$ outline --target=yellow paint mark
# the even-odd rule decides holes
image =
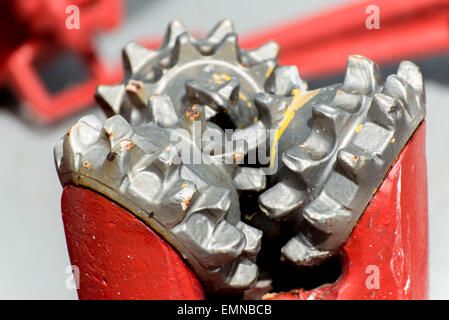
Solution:
[[[212,77],[215,83],[218,84],[222,84],[223,82],[222,77],[219,75],[215,73],[211,75],[213,76]]]
[[[265,78],[268,78],[271,74],[273,72],[274,68],[273,66],[270,66],[267,71],[265,75]]]
[[[273,167],[276,154],[276,147],[278,142],[280,138],[292,119],[294,118],[295,112],[305,105],[308,102],[319,93],[319,89],[317,90],[302,93],[301,89],[292,89],[293,98],[290,104],[287,108],[283,115],[283,120],[280,124],[278,129],[277,129],[271,149],[270,167]]]
[[[219,76],[221,76],[221,78],[227,81],[230,81],[232,78],[228,75],[223,73]]]
[[[254,117],[254,121],[253,119],[254,123],[257,123],[258,119],[258,117]]]
[[[391,143],[395,143],[396,141],[396,139],[394,137],[391,141]]]
[[[252,105],[251,102],[247,102],[247,107],[250,108],[251,108]]]
[[[246,96],[241,92],[239,92],[239,98],[245,101],[247,101],[248,100]]]
[[[182,184],[181,188],[182,187],[183,188],[187,186],[187,184],[186,183]]]
[[[372,193],[373,196],[377,191],[379,189],[375,188]]]
[[[356,128],[357,129],[355,129],[358,134],[363,128],[363,124],[359,124]]]

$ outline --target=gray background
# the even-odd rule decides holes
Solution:
[[[59,183],[53,163],[52,149],[57,140],[81,115],[77,115],[49,128],[28,124],[4,106],[0,106],[0,133],[1,139],[0,176],[0,299],[77,299],[76,292],[66,288],[66,267],[70,265],[60,215],[60,198],[62,189]],[[346,1],[326,0],[300,1],[296,0],[243,0],[214,1],[208,0],[174,1],[151,1],[136,0],[127,2],[127,22],[118,32],[100,36],[100,49],[110,62],[118,60],[121,47],[131,40],[161,35],[169,21],[179,18],[192,30],[207,30],[222,18],[232,18],[239,33],[243,34],[296,18],[341,4]],[[446,166],[449,153],[449,136],[446,132],[446,120],[448,116],[449,84],[426,79],[428,104],[427,125],[427,146],[429,185],[430,251],[430,277],[431,299],[447,299],[449,255],[446,245],[449,241],[447,227],[449,207],[446,195],[449,188],[449,171]],[[87,112],[104,117],[96,107]],[[438,78],[446,79],[444,74]]]

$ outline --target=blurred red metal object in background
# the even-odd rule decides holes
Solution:
[[[121,0],[63,0],[59,1],[45,0],[8,0],[0,3],[0,29],[5,30],[14,30],[14,32],[3,32],[0,36],[0,80],[12,87],[17,95],[26,102],[30,112],[36,118],[44,122],[53,122],[79,111],[93,103],[93,95],[96,85],[120,82],[123,76],[120,65],[112,72],[108,72],[102,59],[95,50],[94,36],[97,31],[110,29],[118,25],[123,17],[123,4]],[[272,40],[276,41],[281,47],[280,63],[286,65],[297,65],[302,76],[307,79],[320,77],[342,72],[348,56],[352,54],[363,55],[381,65],[395,62],[402,59],[419,58],[449,51],[449,0],[368,0],[354,2],[331,10],[257,32],[242,38],[241,43],[244,48],[253,48]],[[43,55],[47,57],[68,49],[76,51],[84,59],[92,77],[79,84],[72,86],[57,94],[49,93],[39,76],[32,62]],[[79,6],[82,28],[78,30],[67,30],[64,23],[68,16],[65,9],[72,4]],[[370,14],[366,9],[371,6],[379,7],[380,29],[368,29],[365,24]],[[140,43],[154,49],[161,42],[144,40]]]
[[[0,80],[2,84],[11,87],[16,95],[25,102],[33,118],[42,122],[53,122],[89,106],[93,101],[93,94],[98,83],[108,83],[110,76],[105,65],[97,53],[95,46],[95,34],[100,31],[109,30],[118,25],[122,19],[123,9],[121,0],[63,0],[59,1],[47,0],[8,0],[0,3],[0,27],[3,31],[0,36]],[[89,77],[82,82],[63,89],[61,92],[51,93],[45,86],[37,71],[36,62],[42,59],[49,61],[65,51],[70,51],[78,55],[84,62],[89,72]],[[79,9],[80,29],[66,29],[66,21],[70,16],[70,10],[66,11],[68,7],[75,5]]]
[[[301,75],[307,78],[327,75],[344,71],[347,57],[352,54],[359,54],[365,56],[381,65],[398,61],[404,59],[417,58],[448,51],[449,47],[449,0],[366,0],[353,2],[329,11],[315,15],[277,27],[272,27],[268,30],[258,32],[243,39],[242,46],[250,48],[259,46],[269,40],[277,42],[281,46],[280,64],[287,65],[298,65]],[[370,15],[369,7],[377,6],[380,20],[379,29],[370,29],[366,28],[366,22]]]

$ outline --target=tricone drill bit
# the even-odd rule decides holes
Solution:
[[[277,66],[278,46],[272,42],[253,50],[240,49],[231,21],[223,20],[204,38],[192,37],[178,20],[170,24],[161,47],[152,51],[135,43],[128,44],[123,51],[124,80],[121,84],[97,87],[96,99],[109,118],[103,124],[93,116],[84,117],[71,128],[55,148],[55,159],[61,183],[79,185],[94,189],[119,203],[158,232],[184,257],[210,292],[240,292],[251,287],[258,278],[257,257],[263,232],[241,221],[239,194],[243,191],[262,192],[258,198],[260,212],[273,220],[289,224],[296,234],[282,249],[283,256],[296,265],[317,265],[335,254],[351,232],[391,165],[423,118],[425,111],[425,97],[423,81],[419,69],[412,62],[402,62],[396,75],[389,76],[384,84],[377,66],[372,61],[360,56],[349,57],[344,83],[310,91],[294,66]],[[269,151],[269,167],[259,163],[250,166],[244,162],[244,156],[266,146]],[[211,149],[200,137],[207,133],[219,137]],[[237,141],[246,142],[230,151],[222,146]],[[201,158],[200,162],[191,161],[191,152]],[[231,135],[226,135],[225,129],[235,129]]]

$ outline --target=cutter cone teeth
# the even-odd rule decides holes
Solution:
[[[235,29],[232,21],[228,19],[223,19],[223,20],[216,24],[214,28],[208,33],[206,37],[207,41],[211,43],[212,44],[216,45],[220,43],[226,38],[228,34],[235,34]]]
[[[415,92],[412,86],[408,84],[405,80],[397,75],[390,75],[386,80],[384,89],[383,93],[399,100],[402,104],[408,116],[413,119],[421,112],[422,107],[418,105],[418,103],[416,100]]]
[[[266,177],[265,173],[262,169],[258,168],[242,167],[238,167],[234,174],[233,181],[234,185],[238,190],[251,191],[263,191],[266,187]]]
[[[295,213],[301,207],[305,204],[307,193],[303,184],[296,178],[292,175],[288,175],[283,181],[279,182],[261,194],[258,199],[261,211],[270,217],[275,220],[286,220],[290,215]]]
[[[417,65],[410,61],[402,61],[399,66],[397,73],[397,75],[403,79],[409,84],[413,87],[414,91],[420,96],[424,91],[424,82],[422,73]]]
[[[259,196],[260,210],[276,220],[286,220],[295,223],[299,233],[281,250],[287,259],[299,265],[315,265],[333,255],[349,235],[375,191],[383,181],[388,169],[424,116],[424,90],[418,67],[406,62],[399,67],[398,74],[389,76],[384,84],[377,66],[371,60],[358,56],[349,57],[344,83],[315,91],[312,99],[304,99],[310,92],[297,90],[300,84],[293,68],[278,68],[264,86],[269,93],[258,94],[255,99],[263,117],[277,129],[277,138],[272,145],[272,157],[282,159],[281,167],[276,171],[274,181],[279,181]],[[297,177],[301,183],[296,186],[288,185],[282,179],[283,167]]]
[[[269,93],[280,96],[291,96],[293,89],[300,89],[306,92],[307,88],[307,84],[300,77],[296,66],[280,66],[273,71],[269,76],[268,80],[265,84],[265,90]]]
[[[163,95],[156,95],[149,98],[148,104],[148,113],[147,118],[150,122],[154,121],[158,126],[166,128],[175,126],[179,121],[179,119],[172,101],[169,96]]]
[[[324,250],[320,250],[313,247],[313,245],[305,239],[298,236],[293,237],[281,250],[283,256],[290,261],[299,265],[308,266],[314,266],[319,264],[323,262],[332,256],[332,252]]]
[[[277,60],[277,59],[279,55],[280,49],[279,45],[275,42],[273,41],[269,41],[269,42],[255,49],[247,51],[247,53],[250,57],[251,59],[255,61],[260,62],[268,60]]]
[[[366,95],[371,95],[379,91],[382,86],[383,81],[378,67],[375,63],[368,59],[362,56],[354,55],[350,56],[347,62],[346,74],[342,88],[345,92]]]
[[[401,120],[403,116],[402,112],[402,108],[398,100],[392,97],[382,94],[376,94],[373,100],[372,106],[369,112],[369,116],[374,119],[376,119],[376,123],[382,126],[387,129],[391,129],[394,128],[396,122]]]
[[[188,32],[182,21],[178,20],[173,20],[167,27],[166,31],[161,47],[161,49],[173,48],[174,47],[178,37],[183,34]]]
[[[237,43],[237,35],[234,33],[229,33],[231,34],[227,34],[225,38],[217,45],[214,53],[214,57],[220,59],[229,59],[232,61],[240,61],[240,50]]]
[[[191,104],[206,104],[207,118],[226,116],[222,114],[229,111],[234,128],[244,128],[257,121],[259,110],[254,106],[253,98],[256,93],[264,91],[264,85],[277,63],[277,45],[271,42],[266,45],[251,51],[241,50],[237,43],[237,37],[230,21],[225,20],[219,23],[205,38],[196,38],[190,35],[180,21],[174,21],[169,25],[162,46],[156,50],[149,50],[136,43],[129,44],[123,51],[123,62],[126,73],[124,84],[109,88],[98,87],[96,97],[98,102],[108,116],[120,114],[133,125],[139,125],[145,122],[148,114],[148,99],[155,95],[168,95],[172,100],[176,114],[179,120]],[[243,65],[241,61],[248,61],[248,66]],[[168,121],[170,125],[176,120]]]
[[[247,257],[254,261],[256,260],[256,257],[261,247],[261,243],[263,232],[249,225],[239,221],[236,226],[240,230],[244,233],[246,241],[246,245],[243,251]]]
[[[183,153],[187,151],[171,141],[171,136],[183,122],[168,128],[164,128],[154,121],[137,126],[132,126],[122,117],[118,115],[106,120],[103,124],[93,116],[84,117],[70,129],[55,149],[55,160],[62,185],[73,183],[88,187],[110,198],[123,206],[153,228],[180,252],[209,290],[231,292],[244,290],[257,276],[257,265],[246,262],[247,257],[254,259],[260,247],[261,233],[251,227],[241,223],[237,191],[231,179],[234,165],[228,165],[229,172],[213,161],[207,166],[196,165],[184,161]],[[201,148],[193,141],[190,132],[183,141],[191,146],[188,150]],[[200,112],[184,116],[186,121],[194,122],[193,116],[204,117]],[[170,102],[164,97],[157,97],[163,105]],[[202,157],[212,157],[202,153]],[[233,272],[238,269],[238,275]]]
[[[122,101],[122,97],[125,91],[125,87],[122,83],[117,85],[113,85],[109,86],[105,85],[99,85],[96,90],[95,95],[96,100],[105,113],[109,117],[118,114],[122,113],[121,107]]]
[[[158,56],[160,52],[152,50],[146,48],[135,42],[130,43],[123,49],[122,54],[123,66],[125,71],[131,74],[140,74],[144,78],[149,77],[144,73],[152,72],[150,68]]]
[[[229,110],[231,103],[235,103],[237,101],[239,94],[239,81],[235,77],[224,83],[216,84],[212,84],[207,82],[203,83],[195,80],[188,80],[186,83],[186,91],[187,95],[191,100],[201,104],[207,105],[211,107],[215,110]]]
[[[271,42],[253,50],[240,49],[231,21],[223,20],[202,39],[190,35],[179,20],[170,24],[161,47],[153,52],[133,42],[122,51],[126,78],[123,83],[115,86],[98,86],[96,99],[110,118],[102,124],[94,117],[83,118],[71,128],[54,149],[55,162],[62,185],[73,183],[94,189],[122,205],[153,228],[179,251],[210,292],[241,292],[257,281],[258,268],[255,262],[261,243],[262,231],[241,222],[239,196],[245,192],[261,192],[258,198],[259,210],[274,220],[267,224],[266,232],[275,235],[269,226],[287,224],[297,234],[280,249],[285,258],[300,266],[316,265],[334,255],[348,237],[391,166],[425,115],[425,88],[419,68],[411,62],[401,62],[396,75],[390,75],[384,83],[376,64],[361,56],[349,56],[344,83],[310,91],[294,66],[277,67],[278,45]],[[245,167],[242,162],[264,146],[270,149],[267,164],[256,158],[255,165],[271,167]],[[216,136],[217,140],[209,143],[201,137],[206,133]],[[238,128],[232,135],[223,132],[227,127]],[[266,178],[266,169],[273,177]]]
[[[129,99],[130,99],[131,103],[139,109],[143,109],[146,108],[147,104],[145,92],[145,86],[143,82],[136,80],[131,80],[126,84],[125,89],[127,94]]]

